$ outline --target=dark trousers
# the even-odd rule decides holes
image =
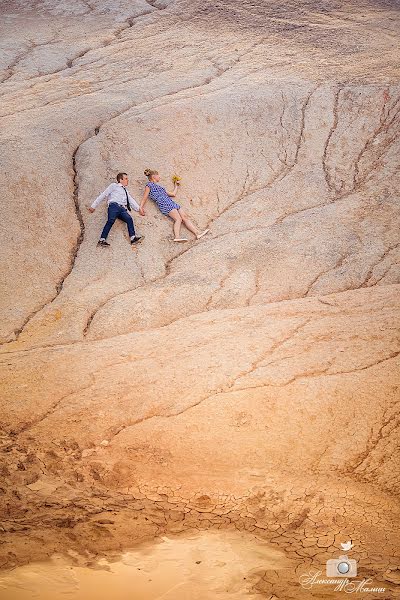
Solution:
[[[131,237],[135,236],[135,232],[133,220],[125,207],[113,202],[108,205],[108,219],[103,229],[100,238],[106,239],[109,233],[111,228],[115,222],[117,218],[123,221],[127,224],[129,235]]]

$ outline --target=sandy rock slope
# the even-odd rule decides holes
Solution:
[[[339,552],[341,540],[352,538],[360,572],[387,586],[387,598],[399,598],[398,496],[399,492],[399,293],[400,289],[399,140],[398,2],[268,1],[111,0],[17,1],[2,2],[0,85],[2,228],[1,338],[2,506],[4,543],[0,547],[2,566],[9,567],[69,546],[89,555],[125,547],[140,540],[192,528],[235,528],[255,533],[282,548],[298,567],[277,578],[272,571],[259,573],[253,588],[267,598],[310,598],[314,593],[298,586],[298,575],[311,565],[318,568]],[[174,172],[183,177],[178,199],[199,227],[211,229],[205,238],[180,245],[171,243],[171,223],[149,202],[145,217],[133,214],[137,231],[147,237],[138,247],[131,248],[123,222],[113,226],[108,250],[95,247],[107,210],[103,203],[92,216],[86,208],[121,169],[129,173],[131,194],[140,201],[144,189],[144,167],[157,168],[167,188]],[[112,523],[96,523],[104,514]]]

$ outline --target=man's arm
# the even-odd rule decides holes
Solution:
[[[138,204],[135,199],[134,200],[128,191],[128,195],[130,204],[135,211],[138,212],[139,212],[140,208]]]
[[[111,190],[111,188],[113,184],[111,184],[95,199],[90,208],[94,209],[93,210],[110,194]]]

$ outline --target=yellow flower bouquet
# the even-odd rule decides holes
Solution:
[[[181,177],[175,174],[174,174],[172,178],[172,180],[173,184],[177,184],[179,185],[181,181]]]

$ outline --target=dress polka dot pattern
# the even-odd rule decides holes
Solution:
[[[145,185],[150,188],[149,196],[157,205],[161,212],[166,215],[173,209],[179,209],[180,205],[173,201],[168,195],[164,187],[154,182],[149,182]]]

